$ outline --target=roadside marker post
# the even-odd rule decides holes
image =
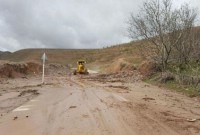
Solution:
[[[42,80],[42,84],[44,84],[44,78],[45,66],[45,61],[48,60],[48,59],[45,53],[41,56],[43,57],[41,58],[43,62],[43,67]]]

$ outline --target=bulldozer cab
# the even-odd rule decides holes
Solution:
[[[80,60],[76,63],[79,65],[84,65],[86,62],[84,60]]]
[[[84,60],[78,60],[77,63],[77,68],[74,72],[74,75],[78,74],[76,73],[83,74],[88,74],[88,72],[85,66],[86,61]]]
[[[80,73],[84,73],[85,67],[84,63],[85,65],[85,61],[81,60],[77,62],[78,66],[78,72]]]

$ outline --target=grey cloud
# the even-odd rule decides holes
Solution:
[[[4,50],[15,51],[19,49],[26,48],[94,48],[98,48],[109,45],[116,44],[129,41],[125,34],[126,32],[126,25],[125,21],[131,12],[137,13],[138,9],[141,5],[143,0],[139,1],[140,0],[0,0],[0,50]]]

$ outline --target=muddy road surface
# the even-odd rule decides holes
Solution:
[[[10,80],[2,82],[1,86],[0,107],[0,134],[3,135],[170,135],[200,135],[200,102],[198,98],[192,98],[147,84],[137,80],[133,82],[126,81],[122,81],[119,79],[112,81],[109,79],[99,75],[90,75],[87,77],[67,75],[69,76],[49,76],[45,78],[47,84],[40,85],[41,78],[38,77],[25,79]]]

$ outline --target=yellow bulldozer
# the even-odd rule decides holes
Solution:
[[[88,75],[89,73],[86,67],[85,68],[86,61],[82,60],[78,60],[77,63],[77,69],[75,69],[73,74],[76,75],[77,73],[81,74],[85,74]]]

